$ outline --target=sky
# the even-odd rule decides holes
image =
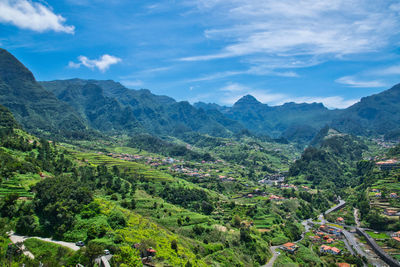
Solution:
[[[345,108],[357,102],[362,97],[381,92],[400,82],[400,1],[352,0],[185,0],[144,1],[130,0],[61,0],[53,1],[31,0],[0,0],[0,47],[8,50],[32,71],[38,81],[75,78],[107,80],[112,79],[132,89],[150,89],[153,93],[170,96],[180,101],[217,103],[223,105],[231,105],[244,95],[251,94],[261,102],[274,106],[289,102],[306,103],[321,102],[329,108]]]

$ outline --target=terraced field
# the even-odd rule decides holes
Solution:
[[[40,181],[40,176],[37,174],[19,174],[7,180],[3,181],[0,186],[0,197],[2,197],[7,194],[14,193],[18,193],[20,197],[33,197],[33,193],[31,192],[30,191],[30,187],[36,183]]]
[[[86,153],[74,151],[69,151],[78,158],[86,160],[90,164],[95,166],[102,165],[110,166],[108,167],[116,166],[128,173],[137,174],[141,178],[149,180],[165,180],[163,181],[173,180],[172,176],[169,175],[150,168],[149,166],[135,162],[127,161],[120,159],[111,157],[106,155],[93,153]]]

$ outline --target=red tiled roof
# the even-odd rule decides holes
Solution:
[[[400,242],[400,237],[392,237],[393,239],[399,242]]]
[[[296,244],[292,243],[288,242],[290,243],[286,243],[282,246],[289,247],[287,248],[291,247],[296,246],[294,245]]]
[[[351,265],[347,263],[337,263],[337,266],[340,267],[351,267]]]

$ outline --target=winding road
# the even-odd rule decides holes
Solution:
[[[278,246],[272,246],[271,245],[270,250],[273,256],[272,257],[265,265],[261,266],[262,267],[273,267],[274,263],[279,255],[280,254],[278,250],[276,249],[280,247]],[[333,211],[346,204],[346,202],[342,200],[339,200],[339,203],[318,216],[318,218],[321,222],[321,224],[325,224],[326,220],[324,219],[324,215],[328,214]],[[302,221],[302,225],[306,228],[305,229],[302,234],[300,239],[294,242],[295,243],[299,242],[304,238],[306,233],[310,230],[311,226],[310,228],[309,222],[313,223],[312,219],[309,219]]]
[[[81,248],[75,245],[75,243],[62,241],[60,241],[54,240],[50,238],[35,237],[18,235],[12,231],[8,233],[10,239],[12,243],[22,243],[26,240],[31,238],[35,238],[40,240],[57,244],[71,249],[75,251],[79,250]],[[26,249],[25,245],[22,244],[21,249],[23,250],[23,254],[32,259],[34,259],[34,255],[29,251]]]

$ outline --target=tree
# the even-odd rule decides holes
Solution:
[[[113,210],[108,217],[107,220],[109,224],[113,229],[117,229],[122,228],[126,226],[126,219],[123,213],[119,210]]]
[[[31,235],[33,234],[35,230],[37,225],[35,219],[32,215],[26,215],[19,217],[16,224],[16,231],[18,234],[25,235]]]
[[[142,266],[142,263],[140,259],[139,251],[134,249],[131,247],[127,245],[122,245],[124,246],[119,247],[119,251],[113,256],[113,261],[114,259],[115,263],[120,264],[120,266],[126,266],[131,267]]]
[[[16,202],[19,197],[20,196],[16,193],[10,193],[12,194],[8,194],[1,200],[0,201],[0,213],[1,217],[6,217],[10,218],[14,217],[15,214],[17,209],[16,208]]]
[[[171,243],[171,249],[175,250],[177,253],[178,249],[178,244],[176,240],[172,240]]]
[[[86,247],[85,256],[90,259],[89,260],[90,264],[92,264],[92,263],[98,256],[103,254],[104,247],[96,242],[90,241]]]

